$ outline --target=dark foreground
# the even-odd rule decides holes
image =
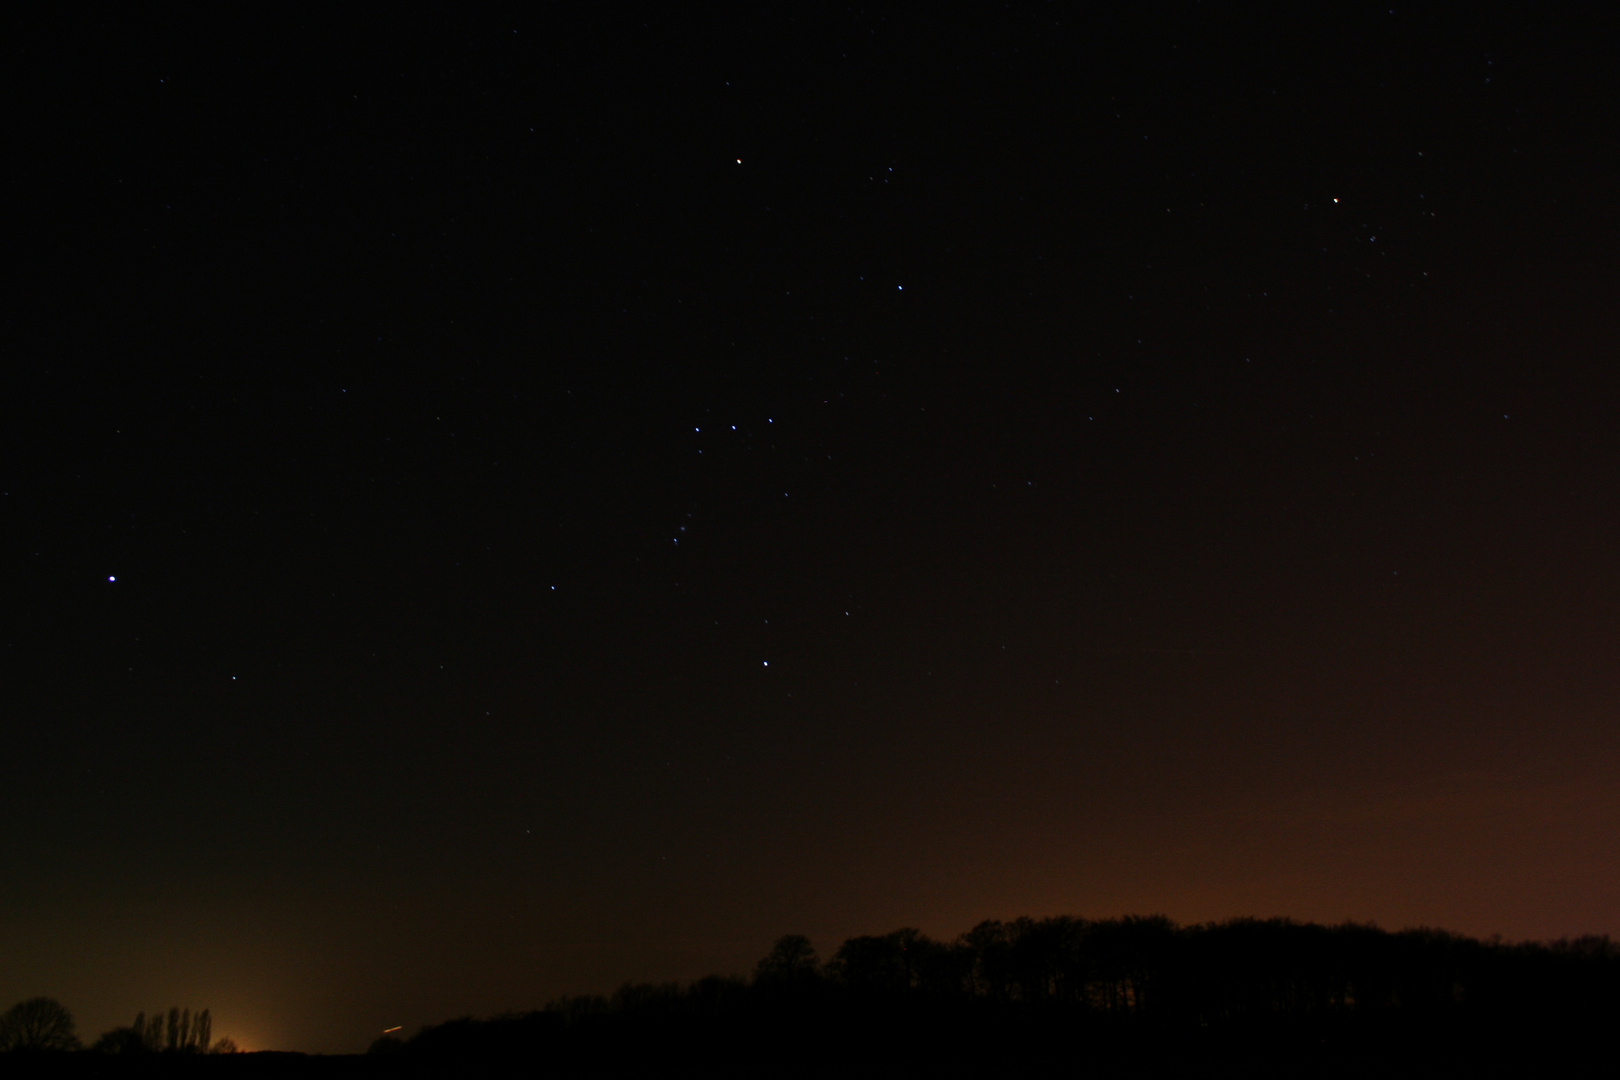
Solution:
[[[1204,1074],[1277,1077],[1426,1076],[1497,1075],[1568,1070],[1604,1056],[1608,1029],[1458,1024],[1425,1029],[1393,1025],[1377,1030],[1328,1026],[1290,1029],[1240,1028],[1179,1035],[1147,1031],[1110,1033],[1025,1026],[978,1030],[923,1024],[907,1030],[880,1031],[864,1029],[738,1033],[724,1041],[666,1035],[645,1040],[567,1040],[548,1046],[466,1048],[439,1054],[308,1055],[271,1052],[228,1055],[122,1057],[81,1054],[0,1058],[0,1077],[227,1078],[234,1080],[280,1077],[376,1078],[442,1076],[616,1077],[621,1076],[819,1077],[826,1076],[940,1077],[1193,1076]]]
[[[463,1018],[376,1042],[366,1055],[215,1054],[166,1051],[131,1027],[106,1034],[96,1045],[123,1051],[0,1055],[0,1076],[189,1077],[644,1076],[648,1075],[962,1077],[1013,1076],[1446,1076],[1560,1072],[1609,1057],[1613,1032],[1620,1030],[1620,948],[1604,937],[1541,945],[1481,941],[1429,929],[1390,934],[1374,927],[1246,920],[1181,928],[1162,918],[1052,919],[982,923],[953,942],[934,941],[914,930],[850,939],[824,964],[804,937],[784,936],[749,979],[712,977],[685,985],[627,985],[611,996],[561,999],[541,1010],[486,1019]]]

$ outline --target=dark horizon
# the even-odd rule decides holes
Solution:
[[[1620,474],[1616,81],[1605,18],[1421,5],[1226,13],[1191,4],[1103,14],[1015,3],[956,20],[880,5],[815,14],[623,9],[296,23],[61,14],[18,42],[8,76],[17,158],[7,248],[28,279],[5,303],[0,490],[0,810],[0,1003],[52,996],[97,1032],[171,1001],[211,1008],[215,1030],[251,1048],[357,1051],[382,1027],[534,1007],[559,995],[747,969],[784,929],[829,944],[896,925],[947,938],[985,918],[1159,912],[1182,924],[1271,915],[1537,941],[1618,934]]]
[[[1620,996],[1620,947],[1605,934],[1536,944],[1483,940],[1431,927],[1387,931],[1370,924],[1241,918],[1183,926],[1162,916],[1131,915],[1107,920],[1062,916],[981,921],[951,938],[935,938],[913,927],[851,937],[825,952],[802,934],[781,935],[745,975],[712,973],[690,980],[627,981],[608,993],[565,993],[538,1006],[389,1026],[376,1034],[365,1053],[397,1068],[545,1064],[553,1070],[704,1066],[723,1069],[796,1046],[795,1071],[895,1058],[910,1071],[981,1071],[1054,1056],[1073,1065],[1076,1045],[1090,1045],[1093,1063],[1157,1047],[1157,1063],[1212,1064],[1228,1054],[1305,1065],[1438,1054],[1456,1064],[1461,1057],[1531,1054],[1545,1064],[1598,1039]],[[227,1035],[214,1039],[210,1009],[173,1006],[97,1034],[78,1030],[71,1009],[54,999],[37,998],[0,1011],[0,1052],[67,1068],[74,1052],[134,1070],[184,1058],[260,1052]]]

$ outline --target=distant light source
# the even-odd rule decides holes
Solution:
[[[109,575],[107,579],[109,583],[116,582],[116,576]]]
[[[403,1026],[399,1025],[385,1029],[382,1033],[386,1035],[402,1030]]]

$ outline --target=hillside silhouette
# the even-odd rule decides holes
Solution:
[[[539,1063],[583,1073],[665,1067],[740,1075],[984,1075],[1117,1069],[1158,1072],[1217,1062],[1279,1072],[1330,1074],[1357,1066],[1393,1069],[1558,1059],[1598,1045],[1620,1016],[1620,950],[1604,936],[1545,944],[1506,944],[1427,929],[1387,932],[1374,927],[1244,919],[1181,928],[1162,916],[1095,920],[1063,917],[983,922],[951,942],[936,941],[914,929],[849,939],[824,963],[803,936],[782,937],[749,978],[711,976],[688,984],[626,985],[612,995],[564,998],[534,1012],[484,1019],[462,1018],[374,1044],[373,1056],[430,1070],[481,1062],[487,1066]]]
[[[138,1076],[245,1075],[369,1076],[698,1074],[736,1076],[968,1076],[1109,1073],[1168,1075],[1203,1067],[1239,1068],[1260,1075],[1342,1075],[1541,1067],[1602,1051],[1620,1015],[1620,948],[1604,936],[1542,944],[1484,941],[1429,928],[1391,932],[1364,925],[1325,926],[1276,918],[1180,926],[1161,916],[1094,920],[1060,917],[984,922],[946,943],[909,928],[848,939],[825,961],[804,936],[784,935],[746,977],[710,976],[685,984],[627,984],[611,995],[565,997],[533,1011],[480,1019],[464,1017],[376,1040],[366,1055],[237,1054],[209,1043],[207,1012],[160,1014],[108,1033],[81,1051],[65,1007],[35,998],[5,1013],[0,1071],[8,1075]]]

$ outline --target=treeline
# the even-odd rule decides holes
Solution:
[[[423,1029],[407,1040],[379,1038],[371,1052],[426,1063],[487,1056],[628,1065],[637,1054],[719,1068],[774,1058],[785,1068],[830,1069],[856,1065],[959,1071],[991,1067],[1063,1065],[1078,1053],[1093,1059],[1205,1053],[1219,1047],[1322,1054],[1443,1048],[1454,1059],[1462,1045],[1482,1054],[1530,1049],[1537,1040],[1568,1046],[1613,1030],[1620,1019],[1620,949],[1605,936],[1543,944],[1508,944],[1424,929],[1391,933],[1363,924],[1334,926],[1250,919],[1183,927],[1159,917],[1094,920],[1062,917],[984,922],[952,941],[937,941],[913,929],[849,939],[824,963],[801,935],[781,938],[748,978],[711,976],[689,984],[627,985],[612,995],[559,999],[539,1011],[481,1020],[465,1018]]]
[[[171,1007],[166,1013],[156,1013],[149,1018],[140,1012],[129,1027],[116,1028],[103,1034],[90,1049],[95,1052],[121,1054],[203,1054],[237,1053],[235,1042],[225,1036],[215,1042],[212,1038],[212,1022],[209,1010],[205,1008],[195,1014],[188,1008]]]
[[[149,1017],[139,1012],[132,1025],[105,1032],[86,1049],[79,1039],[72,1013],[56,999],[38,996],[16,1004],[0,1016],[0,1052],[18,1055],[53,1055],[81,1051],[104,1055],[184,1055],[236,1053],[237,1047],[228,1036],[213,1041],[210,1010],[174,1007]]]

